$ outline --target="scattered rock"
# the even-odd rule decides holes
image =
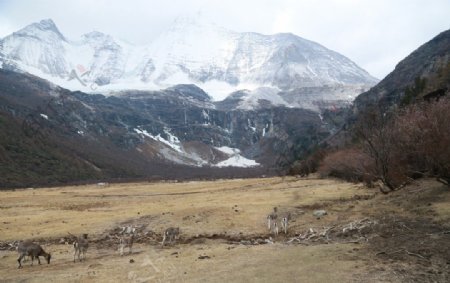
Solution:
[[[202,255],[197,258],[199,259],[210,259],[210,257],[206,255]]]
[[[134,263],[136,261],[134,259],[130,259],[129,262],[130,263]]]
[[[176,252],[174,252],[170,255],[178,255],[180,253]]]
[[[257,240],[256,238],[256,243],[259,244],[266,244],[266,241],[264,239],[260,238],[258,238]]]
[[[327,211],[325,210],[317,210],[313,212],[313,216],[314,216],[319,219],[324,216],[327,215]]]

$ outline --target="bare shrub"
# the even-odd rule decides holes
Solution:
[[[429,103],[423,103],[412,105],[404,109],[400,114],[395,121],[395,127],[399,133],[398,140],[398,149],[402,151],[408,161],[408,174],[422,174],[436,176],[438,180],[448,185],[450,185],[450,98],[443,98]]]
[[[400,187],[406,183],[408,179],[407,170],[407,161],[405,153],[399,146],[398,138],[402,134],[396,126],[395,120],[397,119],[397,115],[383,110],[382,108],[375,107],[368,110],[355,125],[354,130],[355,137],[359,143],[363,152],[367,154],[373,161],[375,179],[379,180],[391,191]],[[381,189],[383,193],[389,192]]]
[[[384,185],[379,188],[384,193],[400,188],[412,178],[424,176],[435,176],[442,183],[450,185],[450,98],[444,97],[436,101],[416,103],[394,112],[384,111],[380,108],[373,108],[369,110],[359,119],[354,128],[354,134],[358,148],[354,147],[339,150],[330,154],[325,158],[319,170],[322,176],[334,176],[350,181],[364,181],[369,184],[376,180],[380,180]]]
[[[321,162],[326,155],[326,154],[325,150],[321,149],[317,149],[304,160],[300,160],[295,162],[289,171],[289,175],[299,175],[303,177],[308,176],[308,175],[317,171]]]
[[[325,157],[318,170],[319,174],[323,177],[331,176],[341,178],[353,182],[363,182],[371,187],[373,182],[376,178],[376,174],[374,166],[374,162],[372,158],[359,148],[347,148],[332,153]]]

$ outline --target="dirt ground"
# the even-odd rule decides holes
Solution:
[[[171,182],[93,185],[38,189],[28,189],[0,192],[0,282],[274,282],[450,282],[450,189],[432,180],[418,181],[399,191],[384,196],[375,189],[368,189],[359,184],[313,178],[303,179],[288,177],[279,178],[243,179],[177,183]],[[14,248],[18,240],[35,240],[53,255],[51,263],[30,266],[30,261],[23,264],[25,268],[17,269],[17,253]],[[120,227],[129,225],[137,227],[136,243],[131,254],[120,256],[117,249]],[[272,235],[267,228],[266,217],[274,207],[278,207],[278,216],[292,214],[287,234]],[[72,234],[78,234],[89,233],[90,244],[86,261],[73,263]],[[181,237],[177,242],[161,248],[162,232],[170,226],[181,228]],[[327,214],[319,219],[312,215],[318,209],[326,210]]]

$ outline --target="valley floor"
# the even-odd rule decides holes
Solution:
[[[0,191],[0,282],[262,282],[449,282],[450,275],[450,189],[432,180],[422,180],[389,195],[382,195],[375,189],[367,189],[361,185],[332,180],[288,178],[243,179],[177,183],[169,182],[94,185],[8,191]],[[26,261],[23,269],[17,270],[17,254],[13,247],[17,240],[32,239],[42,244],[45,250],[52,253],[52,264],[33,265]],[[132,254],[120,256],[117,250],[117,236],[121,227],[127,225],[139,227],[137,241]],[[292,217],[288,234],[271,235],[267,228],[266,217],[274,207],[278,207],[279,215],[290,213]],[[91,241],[86,261],[73,263],[73,250],[70,234],[88,233]],[[161,248],[162,233],[166,227],[181,227],[181,239],[175,243]],[[328,214],[318,219],[311,214],[317,209],[325,209]]]

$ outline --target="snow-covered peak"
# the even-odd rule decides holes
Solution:
[[[93,31],[82,35],[82,38],[87,41],[92,40],[111,40],[112,38],[111,36],[98,31]]]
[[[47,74],[52,77],[59,78],[67,75],[68,64],[65,55],[65,46],[68,44],[65,38],[60,32],[52,20],[43,20],[38,23],[34,23],[2,39],[0,44],[1,48],[0,53],[2,53],[5,60],[22,70],[48,79]]]
[[[87,44],[91,46],[91,47],[95,49],[104,48],[124,48],[129,45],[123,42],[116,39],[112,36],[98,31],[92,31],[81,36],[81,41],[78,41],[78,43],[83,44]]]
[[[49,80],[57,84],[72,90],[92,91],[105,93],[130,89],[144,90],[165,88],[181,84],[194,84],[205,90],[214,100],[222,100],[233,91],[249,89],[250,93],[244,107],[254,106],[263,100],[279,104],[285,104],[278,96],[272,96],[272,91],[261,91],[260,87],[286,91],[306,87],[372,85],[378,81],[349,59],[316,43],[289,33],[266,35],[250,32],[241,33],[228,30],[212,23],[201,15],[179,17],[163,32],[149,44],[140,46],[130,44],[98,31],[90,32],[75,40],[65,39],[51,19],[32,24],[0,41],[0,53],[5,61],[11,62],[23,70]]]
[[[50,37],[53,39],[59,39],[65,41],[65,38],[51,19],[46,19],[39,22],[31,24],[20,30],[14,33],[14,35],[21,36],[26,36],[33,37],[37,39],[44,40],[48,39]]]
[[[38,26],[40,28],[44,29],[51,30],[59,32],[59,31],[54,22],[52,19],[43,19],[38,23],[32,24]]]
[[[201,18],[185,17],[181,17],[176,19],[170,27],[153,41],[149,47],[150,55],[154,59],[156,67],[162,72],[176,72],[180,71],[199,81],[204,81],[208,80],[207,76],[202,77],[203,73],[214,72],[213,68],[226,68],[227,63],[231,60],[235,47],[237,34],[220,27],[212,23],[208,23],[205,19]],[[180,68],[181,65],[187,68]]]

